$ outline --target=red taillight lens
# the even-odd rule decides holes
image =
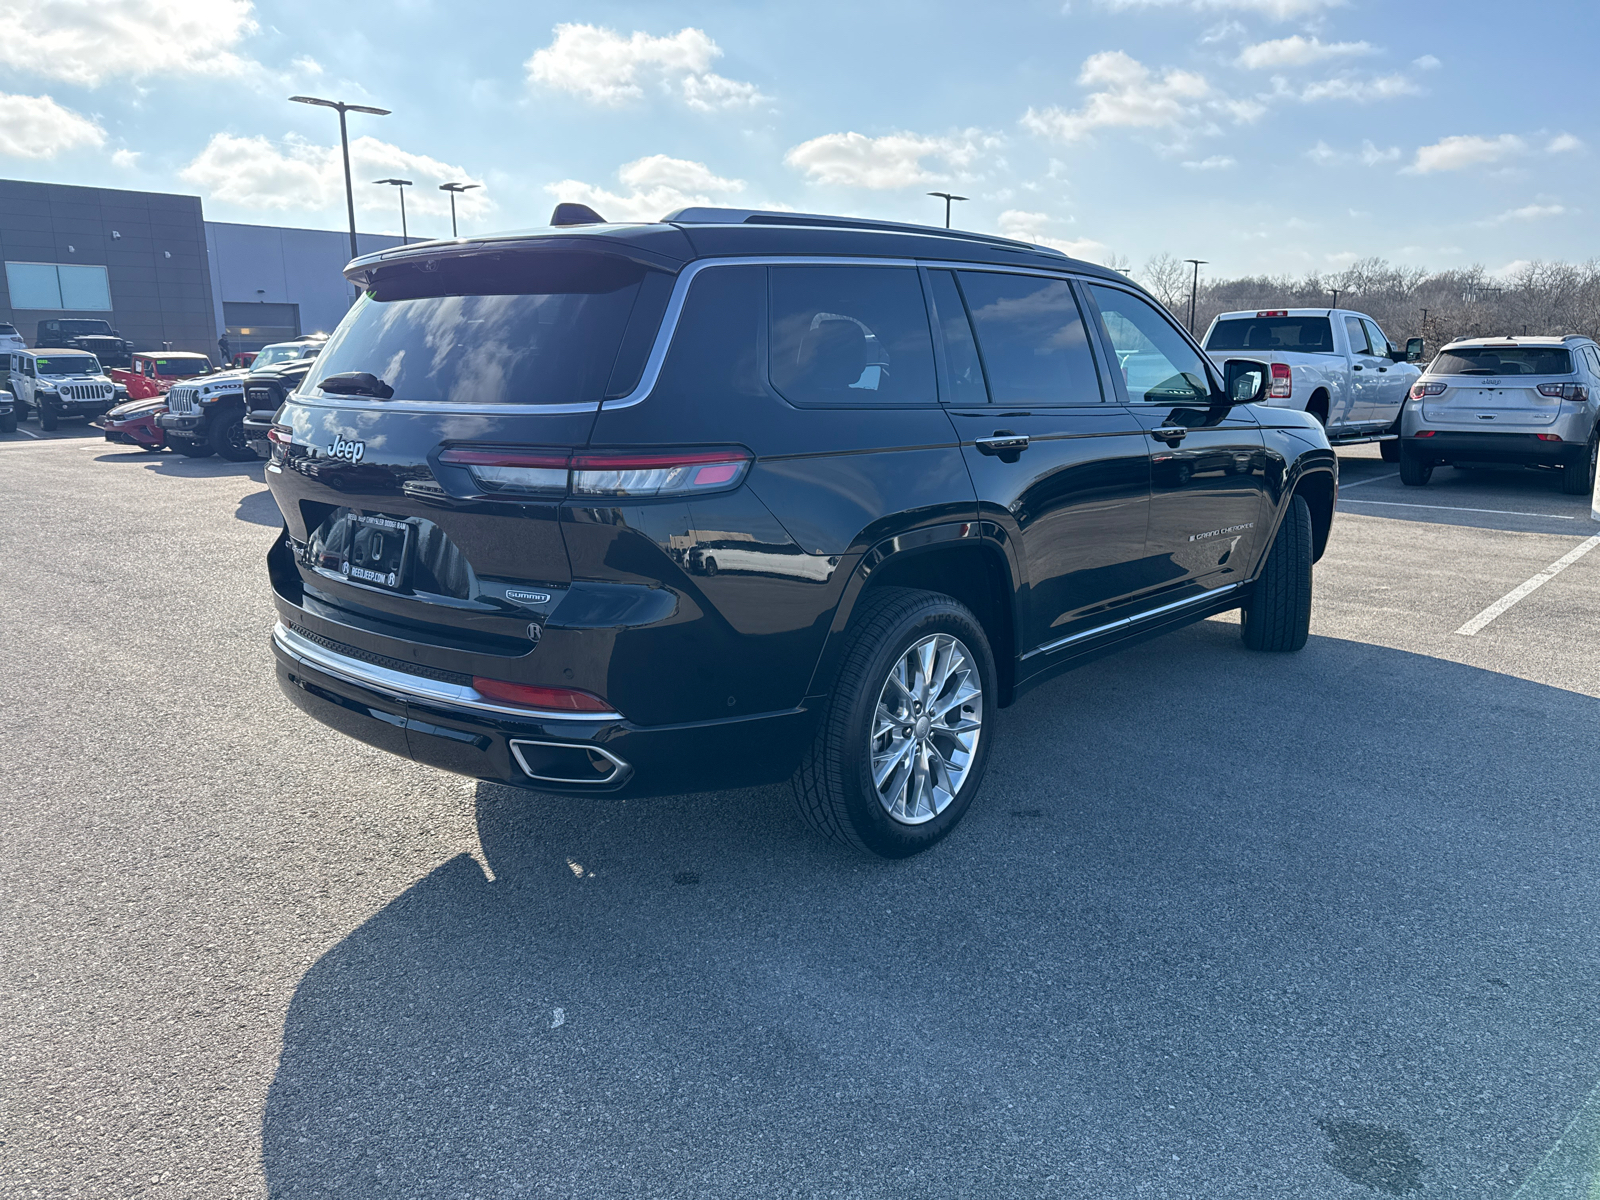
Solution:
[[[1559,435],[1542,433],[1536,435],[1538,440],[1550,442],[1559,442],[1563,440]]]
[[[275,425],[268,430],[267,437],[268,441],[282,447],[286,448],[292,444],[292,428],[284,425]]]
[[[743,450],[716,449],[703,451],[669,451],[646,453],[586,454],[573,457],[571,488],[576,496],[648,496],[681,495],[731,488],[741,482],[750,464],[750,456]]]
[[[1567,384],[1542,384],[1538,386],[1538,390],[1541,395],[1580,403],[1588,402],[1588,390],[1585,385],[1572,383]]]
[[[1257,318],[1284,317],[1288,316],[1288,310],[1263,310],[1256,313]]]
[[[497,493],[564,496],[567,492],[569,455],[565,451],[476,449],[451,448],[439,453],[440,462],[466,468],[479,486],[488,492]]]
[[[1269,394],[1270,398],[1289,398],[1292,394],[1292,371],[1290,365],[1274,362],[1271,366],[1272,385]]]
[[[473,677],[473,688],[486,698],[510,705],[551,711],[603,713],[611,711],[609,704],[604,700],[586,691],[521,684],[481,677]]]
[[[1430,438],[1434,436],[1436,431],[1430,430],[1423,430],[1417,432],[1414,436],[1418,438]]]
[[[1421,399],[1425,397],[1442,394],[1446,390],[1447,384],[1440,382],[1416,382],[1410,390],[1410,399]]]
[[[750,467],[751,455],[741,448],[639,452],[597,452],[573,455],[563,451],[474,448],[450,448],[439,453],[440,463],[465,468],[484,491],[501,494],[648,497],[695,494],[737,487]]]

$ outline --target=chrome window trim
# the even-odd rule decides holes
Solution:
[[[1080,641],[1121,628],[1125,628],[1157,616],[1206,601],[1231,592],[1239,588],[1241,584],[1235,583],[1216,588],[1198,596],[1194,596],[1127,617],[1038,646],[1022,655],[1023,661],[1040,654],[1049,653]]]
[[[508,746],[519,767],[531,779],[555,783],[589,786],[602,786],[618,782],[632,774],[632,766],[599,744],[589,743],[567,743],[536,739],[517,738],[508,741]],[[599,754],[614,764],[614,768],[606,777],[594,779],[583,779],[537,774],[530,769],[522,753],[522,746],[543,746],[590,751]]]
[[[474,689],[395,671],[336,653],[306,639],[279,621],[273,631],[274,642],[290,656],[305,664],[353,683],[376,688],[394,695],[535,720],[559,720],[591,723],[623,720],[621,714],[614,711],[584,714],[500,705],[487,700]]]

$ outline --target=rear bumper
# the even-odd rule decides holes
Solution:
[[[279,685],[292,703],[320,722],[371,745],[458,774],[546,792],[622,796],[665,794],[775,782],[791,775],[814,731],[818,714],[805,708],[720,721],[642,728],[615,714],[595,716],[519,711],[486,703],[471,689],[389,669],[325,648],[280,623],[272,635]]]
[[[1531,433],[1472,433],[1439,431],[1428,437],[1406,436],[1402,442],[1415,454],[1446,462],[1454,461],[1517,464],[1561,464],[1586,448],[1581,442],[1546,441]]]

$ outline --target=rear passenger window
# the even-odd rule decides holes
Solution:
[[[957,273],[976,332],[993,403],[1006,406],[1088,404],[1102,402],[1100,384],[1079,308],[1067,281],[1026,275],[965,271]]]
[[[792,403],[858,406],[919,405],[937,403],[931,332],[919,275],[915,269],[865,266],[777,266],[770,268],[770,376],[773,386]]]

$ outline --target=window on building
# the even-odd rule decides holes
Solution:
[[[110,311],[112,307],[106,266],[11,262],[4,263],[12,309],[38,310]]]

